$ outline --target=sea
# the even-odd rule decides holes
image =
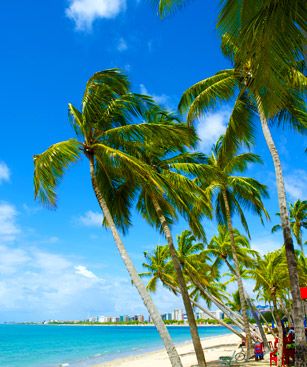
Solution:
[[[0,367],[86,367],[109,360],[160,349],[164,346],[154,326],[89,326],[45,325],[5,324],[0,326]],[[191,341],[188,327],[180,326],[172,326],[168,329],[175,344]],[[199,326],[200,337],[205,338],[231,333],[227,328],[216,326]]]

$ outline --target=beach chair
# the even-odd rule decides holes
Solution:
[[[236,351],[234,351],[232,356],[221,356],[219,357],[219,361],[221,366],[225,366],[230,367],[235,360],[235,357]]]

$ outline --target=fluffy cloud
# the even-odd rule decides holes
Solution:
[[[124,38],[120,38],[117,46],[117,50],[120,52],[126,51],[128,48],[127,42],[126,42]]]
[[[2,182],[6,182],[10,180],[10,171],[8,167],[5,162],[0,162],[0,185]]]
[[[124,313],[132,314],[141,313],[147,316],[147,312],[143,305],[138,293],[126,275],[118,276],[105,274],[103,278],[97,275],[87,267],[62,255],[41,250],[35,247],[19,248],[13,248],[9,246],[0,245],[0,297],[1,321],[13,320],[74,319],[83,319],[90,315],[118,315]],[[181,302],[179,298],[172,295],[161,286],[159,293],[154,299],[161,312],[169,311],[174,307],[182,307]]]
[[[231,111],[226,109],[213,113],[209,113],[200,118],[197,127],[197,132],[200,138],[199,146],[201,150],[208,152],[211,148],[211,147],[216,141],[225,131],[230,117]]]
[[[76,28],[78,30],[90,30],[94,21],[99,18],[110,19],[115,17],[126,8],[126,0],[70,0],[70,6],[66,10],[66,15],[75,22]]]
[[[89,209],[83,216],[79,217],[79,223],[80,223],[85,226],[90,227],[100,227],[102,226],[103,216],[102,214],[98,212],[94,212],[90,210]]]
[[[24,309],[25,313],[31,312],[38,313],[44,309],[43,315],[52,317],[55,313],[59,312],[69,306],[71,307],[82,294],[91,290],[97,291],[101,283],[98,277],[91,271],[82,265],[76,265],[71,261],[61,255],[39,250],[36,248],[13,248],[2,245],[0,248],[0,306],[3,311],[19,310],[19,315]]]
[[[144,84],[140,84],[140,93],[142,94],[151,96],[155,101],[157,103],[164,106],[164,107],[169,108],[170,100],[169,96],[168,96],[164,94],[159,95],[153,94],[150,93],[147,89]]]
[[[303,200],[306,199],[307,193],[307,171],[300,169],[296,169],[298,170],[295,170],[290,174],[285,175],[285,187],[287,192],[291,197],[291,198],[295,200],[299,199]]]
[[[0,237],[2,242],[11,241],[15,240],[17,234],[20,232],[18,227],[17,226],[16,221],[17,211],[14,206],[8,203],[0,203]]]

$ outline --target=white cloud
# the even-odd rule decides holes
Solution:
[[[124,38],[120,38],[117,46],[117,50],[120,52],[126,51],[128,48],[127,42],[126,42]]]
[[[5,162],[0,162],[0,185],[3,182],[8,182],[10,179],[10,171],[8,167]]]
[[[84,214],[84,215],[79,218],[79,221],[82,225],[90,227],[92,226],[96,227],[100,227],[102,226],[103,216],[102,214],[98,212],[94,212],[90,210]]]
[[[154,99],[156,103],[162,105],[167,108],[169,108],[170,99],[168,95],[162,94],[160,95],[152,94],[148,91],[144,84],[140,84],[140,93],[142,94],[151,96]]]
[[[307,171],[300,169],[298,169],[293,171],[289,174],[285,175],[285,187],[287,192],[290,196],[291,198],[295,200],[299,199],[304,200],[307,198]]]
[[[0,239],[3,241],[11,241],[15,240],[16,236],[20,231],[18,227],[17,226],[16,221],[17,211],[14,206],[8,203],[0,203]]]
[[[121,12],[125,10],[126,4],[126,0],[70,0],[70,6],[66,10],[66,15],[75,22],[76,28],[78,30],[91,30],[92,25],[95,20],[99,18],[110,19],[115,17]]]
[[[88,270],[85,266],[79,265],[77,266],[75,266],[75,273],[80,275],[86,278],[91,279],[98,280],[98,278],[92,271]]]
[[[272,238],[272,235],[268,235],[264,236],[258,237],[256,239],[252,239],[251,242],[251,247],[252,249],[257,251],[262,255],[266,254],[266,253],[274,251],[281,248],[283,244],[282,237],[282,235],[280,235],[280,241],[277,240],[278,236],[277,234],[275,238]]]
[[[79,305],[75,303],[91,289],[95,295],[102,282],[92,272],[82,265],[75,265],[69,260],[61,255],[38,250],[37,248],[16,249],[2,245],[0,247],[0,307],[2,311],[10,312],[13,310],[18,310],[20,314],[31,312],[38,313],[42,312],[45,315],[49,314],[51,319],[55,312],[59,312],[67,307],[71,309]]]
[[[201,150],[208,151],[210,150],[212,146],[222,134],[224,134],[230,117],[231,111],[226,109],[213,113],[208,113],[199,119],[199,122],[197,126],[197,132],[200,139],[199,146]]]

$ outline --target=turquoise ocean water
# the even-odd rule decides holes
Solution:
[[[63,364],[70,367],[86,367],[104,361],[121,357],[126,355],[139,354],[151,350],[162,348],[163,346],[155,327],[115,326],[63,326],[41,325],[0,325],[0,367],[57,367]],[[185,327],[169,327],[170,333],[175,343],[181,343],[190,340],[189,329]],[[230,333],[224,327],[199,327],[201,337],[210,337]]]

